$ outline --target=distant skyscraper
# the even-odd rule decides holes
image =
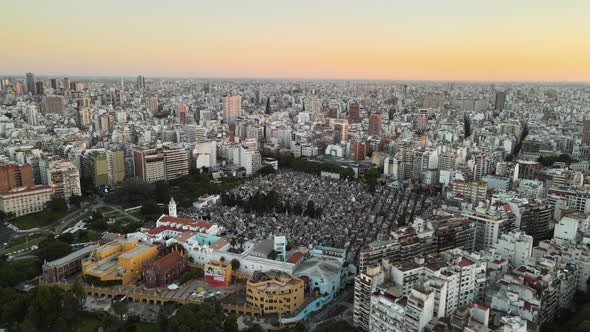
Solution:
[[[145,102],[146,110],[153,114],[157,113],[159,109],[158,98],[157,96],[148,96],[147,98],[146,96]]]
[[[66,90],[70,90],[71,88],[71,80],[68,78],[64,78],[63,82],[64,84],[64,89]]]
[[[583,133],[582,140],[582,144],[586,145],[590,145],[590,119],[585,119],[584,122]]]
[[[36,84],[35,85],[36,95],[43,95],[44,93],[44,86],[42,81],[38,81],[34,83]]]
[[[348,139],[348,130],[349,126],[348,121],[347,119],[338,119],[334,120],[334,143],[338,144],[339,143]]]
[[[57,79],[53,78],[51,79],[50,80],[50,84],[52,89],[57,90],[58,86]]]
[[[367,156],[367,147],[366,143],[362,143],[355,140],[352,144],[351,149],[351,159],[359,161],[365,160]]]
[[[37,94],[36,93],[35,80],[34,74],[32,73],[26,73],[26,84],[27,92],[33,95]]]
[[[241,110],[241,96],[226,96],[224,100],[224,123],[231,125],[235,124],[237,118],[240,114]]]
[[[494,108],[496,111],[500,111],[504,109],[506,100],[506,93],[502,91],[498,91],[500,92],[496,92]]]
[[[84,107],[79,108],[78,115],[78,125],[80,129],[86,129],[90,126],[91,122],[91,119],[90,108],[86,106],[82,106]]]
[[[31,105],[28,110],[27,119],[28,123],[32,126],[37,126],[39,125],[38,116],[38,109],[36,105]]]
[[[379,114],[370,114],[369,119],[369,125],[368,134],[372,136],[380,136],[381,134],[381,115]]]
[[[46,97],[45,98],[45,113],[58,113],[60,114],[64,112],[64,101],[63,97],[59,96],[48,96]]]
[[[351,103],[349,107],[349,116],[351,123],[360,123],[360,107],[358,103]]]
[[[145,89],[145,77],[144,77],[140,75],[140,76],[137,77],[137,81],[136,85],[138,90],[142,90]]]

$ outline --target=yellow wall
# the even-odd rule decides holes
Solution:
[[[82,269],[84,274],[96,277],[103,281],[121,280],[124,285],[132,283],[141,273],[144,266],[158,257],[158,251],[156,246],[150,246],[144,250],[132,256],[126,254],[138,248],[138,240],[131,241],[119,239],[113,241],[98,248],[94,252],[91,259],[84,260],[82,263]],[[99,273],[91,270],[105,262],[105,260],[110,260],[114,259],[113,255],[119,255],[117,258],[118,263],[112,267]],[[114,271],[120,268],[124,270],[120,275]]]
[[[266,281],[255,283],[248,281],[247,286],[247,304],[255,307],[262,308],[265,314],[270,313],[293,314],[304,302],[304,281],[293,276],[292,279]],[[271,284],[278,287],[276,290],[264,289]],[[295,280],[296,284],[289,283],[290,280]]]

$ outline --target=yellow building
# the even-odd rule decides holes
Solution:
[[[206,282],[213,285],[218,285],[227,286],[231,282],[232,278],[232,268],[231,264],[224,264],[220,262],[216,261],[211,261],[204,265],[204,277]]]
[[[281,315],[292,315],[304,302],[304,281],[287,273],[276,270],[270,270],[266,271],[256,271],[248,281],[246,287],[246,305],[261,308],[263,314],[273,313],[277,313]]]
[[[138,278],[142,271],[144,266],[154,260],[158,255],[158,251],[156,246],[152,246],[141,243],[136,240],[116,239],[94,250],[90,257],[82,261],[82,269],[84,276],[90,279],[102,282],[127,285],[132,283]]]

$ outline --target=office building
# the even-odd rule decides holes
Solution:
[[[61,160],[47,161],[46,174],[47,183],[53,190],[53,194],[59,197],[65,198],[67,201],[72,195],[81,196],[80,173],[78,169],[71,161]]]
[[[12,164],[0,166],[0,193],[9,191],[16,188],[25,187],[25,188],[32,187],[34,184],[32,170],[32,165],[26,165]]]
[[[358,103],[354,102],[349,104],[349,118],[351,123],[360,123],[360,107]]]
[[[44,95],[44,83],[42,81],[38,81],[36,82],[35,83],[35,94],[38,95]]]
[[[369,123],[368,134],[371,136],[381,136],[381,115],[379,114],[370,114],[369,117]]]
[[[230,125],[235,125],[237,117],[241,114],[241,96],[224,96],[224,117],[223,119],[225,124]]]
[[[494,110],[499,111],[501,111],[505,109],[506,99],[506,92],[502,91],[497,91],[495,97]]]
[[[151,114],[155,114],[158,113],[159,109],[158,96],[153,95],[155,96],[146,96],[145,99],[145,107],[147,112]]]
[[[25,77],[26,83],[26,89],[28,93],[32,95],[36,95],[36,88],[35,81],[35,77],[33,73],[26,73],[26,79]]]
[[[52,114],[50,113],[59,114],[63,114],[65,110],[64,105],[64,100],[62,96],[48,96],[44,97],[44,109],[46,114]]]
[[[145,77],[144,77],[140,75],[140,76],[137,77],[136,82],[136,86],[138,90],[142,90],[145,89]]]

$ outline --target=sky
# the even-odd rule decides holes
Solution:
[[[354,0],[210,0],[103,0],[99,1],[69,0],[0,0],[0,75],[23,75],[26,71],[40,75],[67,75],[144,76],[358,79],[409,80],[549,81],[590,81],[590,0]]]

